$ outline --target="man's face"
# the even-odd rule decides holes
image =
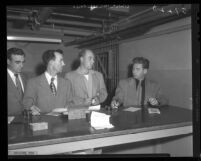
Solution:
[[[22,55],[11,55],[11,60],[9,59],[7,59],[7,64],[10,70],[11,70],[15,73],[20,73],[24,65],[25,59],[26,58]]]
[[[82,57],[81,58],[81,62],[84,67],[89,70],[92,69],[92,68],[94,64],[94,54],[90,51],[86,51],[85,55]]]
[[[55,60],[51,60],[52,62],[53,68],[57,73],[62,72],[62,69],[65,64],[63,60],[63,55],[57,52],[55,52]]]
[[[139,80],[145,79],[144,78],[147,73],[147,69],[144,69],[142,64],[137,64],[137,63],[133,65],[133,70],[132,71],[134,79],[135,78]]]

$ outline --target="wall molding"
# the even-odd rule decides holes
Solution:
[[[124,40],[119,41],[119,44],[132,41],[135,41],[148,38],[153,37],[155,37],[163,35],[172,33],[181,31],[191,29],[191,24],[185,24],[187,25],[176,26],[178,27],[174,27],[167,29],[163,29],[165,30],[158,31],[151,33],[147,34],[137,37]]]

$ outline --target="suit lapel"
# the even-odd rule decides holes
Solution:
[[[127,89],[132,91],[132,99],[135,99],[134,103],[135,102],[137,102],[137,93],[136,86],[136,82],[134,78],[131,78],[129,82],[130,85],[127,87],[131,89]]]
[[[96,77],[96,74],[94,73],[90,74],[92,75],[92,94],[93,96],[96,95],[98,84],[97,86],[98,81]]]
[[[19,98],[19,94],[15,85],[12,79],[8,73],[7,74],[7,80],[9,85],[10,83],[10,85],[13,90],[13,92],[14,92],[16,97]]]
[[[147,104],[149,97],[149,92],[148,94],[150,87],[150,85],[148,80],[146,78],[145,81],[145,98],[144,103]]]
[[[58,75],[57,78],[57,86],[56,95],[57,97],[62,87],[61,82],[62,82],[60,77]]]
[[[80,80],[81,86],[82,87],[84,92],[87,96],[88,97],[89,97],[87,89],[85,82],[85,78],[84,75],[80,74],[78,70],[77,69],[78,77],[79,75],[81,82]]]
[[[41,89],[45,88],[43,89],[46,90],[49,95],[51,92],[47,79],[44,73],[41,75],[40,81],[40,85],[44,88]]]

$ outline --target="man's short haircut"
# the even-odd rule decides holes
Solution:
[[[133,60],[133,65],[136,64],[142,64],[142,65],[144,69],[149,69],[149,60],[143,57],[135,57]]]
[[[84,56],[85,56],[85,55],[87,51],[91,51],[92,53],[94,52],[90,49],[84,48],[86,49],[82,49],[78,54],[78,58],[80,58]]]
[[[57,52],[61,54],[62,55],[63,55],[63,51],[60,49],[56,49],[58,50],[48,50],[43,53],[42,57],[44,65],[47,66],[50,60],[55,60],[55,52]]]
[[[7,59],[11,60],[11,56],[14,55],[21,55],[25,57],[25,54],[23,50],[18,48],[12,47],[14,48],[9,48],[7,51]]]

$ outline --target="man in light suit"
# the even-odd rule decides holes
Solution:
[[[24,91],[25,83],[25,78],[23,74],[21,72],[24,65],[25,59],[25,54],[23,50],[18,48],[11,48],[7,50],[7,93],[7,101],[8,115],[16,115],[21,114],[22,110],[23,110],[22,101]]]
[[[140,107],[144,105],[160,106],[167,105],[168,101],[164,96],[162,93],[160,86],[156,81],[150,80],[146,77],[149,67],[149,60],[143,57],[137,57],[133,59],[133,70],[132,68],[133,77],[125,79],[120,81],[117,87],[115,94],[111,103],[112,108],[116,108],[117,107],[121,104],[123,104],[123,106],[131,106],[136,105]]]
[[[63,51],[59,50],[48,50],[44,52],[43,57],[43,61],[46,66],[46,70],[43,74],[28,81],[24,96],[23,103],[25,109],[29,109],[33,115],[38,115],[41,113],[47,113],[52,111],[53,109],[58,108],[68,108],[68,104],[71,98],[70,93],[71,95],[71,89],[70,82],[67,80],[58,76],[57,74],[62,71],[63,66],[65,65],[63,59]]]
[[[94,55],[92,51],[92,50],[87,49],[83,49],[79,54],[80,66],[74,71],[72,71],[66,74],[65,77],[68,80],[70,80],[72,87],[72,105],[82,105],[84,106],[97,105],[103,102],[107,97],[107,92],[102,73],[99,72],[92,69],[94,62]]]

